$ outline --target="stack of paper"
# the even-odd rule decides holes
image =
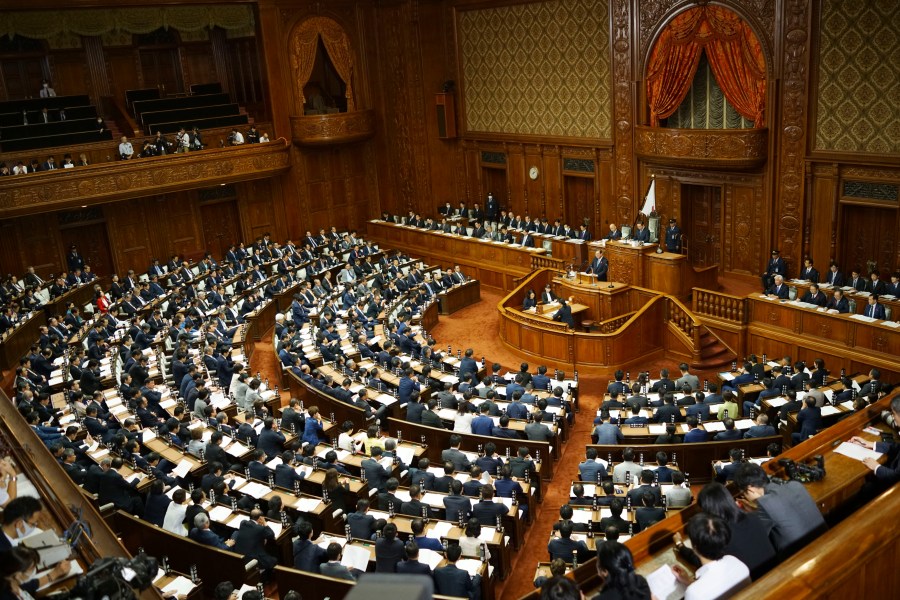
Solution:
[[[427,564],[432,570],[436,569],[443,559],[443,555],[435,551],[428,549],[420,549],[418,559],[422,563]]]
[[[659,600],[681,600],[685,595],[685,586],[677,580],[670,566],[666,564],[649,574],[646,579],[651,591],[652,595]]]
[[[183,576],[177,576],[174,580],[162,589],[163,595],[167,597],[176,597],[189,594],[196,586],[191,580]]]
[[[366,572],[371,555],[369,549],[350,544],[344,546],[341,564],[349,568],[354,568],[361,572]]]
[[[863,447],[857,444],[848,442],[843,442],[834,450],[835,452],[860,461],[870,458],[876,460],[882,456],[883,454]]]
[[[267,486],[257,482],[249,482],[241,488],[241,492],[250,496],[256,499],[259,499],[272,492],[272,489]]]
[[[452,523],[445,521],[437,521],[427,532],[427,537],[439,539],[448,535],[453,527]]]

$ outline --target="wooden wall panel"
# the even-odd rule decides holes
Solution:
[[[190,44],[183,46],[181,54],[181,59],[183,70],[183,75],[186,91],[191,84],[197,84],[218,81],[215,62],[213,58],[212,47],[210,43],[201,43],[199,44]]]
[[[136,51],[129,47],[107,49],[105,53],[107,58],[108,70],[113,93],[123,98],[126,91],[143,87],[141,72],[136,56]]]
[[[197,204],[197,192],[192,190],[144,200],[145,206],[156,226],[151,229],[154,253],[157,257],[166,256],[176,253],[184,259],[196,260],[202,257],[206,250],[200,221],[201,216]],[[156,215],[165,215],[165,219],[159,219]]]
[[[79,48],[53,53],[51,59],[54,88],[59,95],[78,95],[91,93],[90,78],[87,68],[87,61],[84,49]]]
[[[130,269],[137,271],[145,271],[150,264],[152,259],[156,258],[162,262],[168,259],[167,255],[159,256],[155,254],[151,238],[150,223],[147,218],[153,215],[147,212],[146,202],[137,201],[127,204],[123,203],[111,204],[104,207],[104,214],[107,221],[113,258],[119,273],[123,273]]]
[[[280,229],[276,223],[274,207],[272,196],[272,186],[270,180],[257,180],[238,184],[239,196],[245,200],[239,204],[244,237],[244,241],[252,241],[268,232],[276,239],[280,239],[278,233]]]
[[[51,273],[57,274],[65,270],[65,263],[59,245],[59,236],[55,227],[48,227],[46,217],[38,215],[34,216],[24,217],[12,228],[15,241],[16,255],[19,268],[7,272],[23,274],[28,266],[33,266],[37,274],[46,280]]]
[[[821,165],[807,170],[812,171],[807,200],[808,208],[807,212],[808,216],[804,257],[812,258],[820,272],[824,273],[830,263],[835,257],[835,250],[838,234],[836,226],[837,220],[837,195],[838,185],[836,165]]]

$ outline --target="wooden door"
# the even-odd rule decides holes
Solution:
[[[86,265],[90,265],[93,272],[100,276],[111,275],[114,271],[114,267],[105,222],[94,223],[62,228],[60,232],[63,254],[67,254],[70,247],[74,244],[83,258]],[[66,260],[62,261],[63,268],[67,269]]]
[[[525,210],[525,206],[511,207],[508,196],[507,177],[507,171],[504,169],[482,167],[482,197],[477,200],[483,210],[487,194],[491,193],[498,201],[501,210],[513,210],[524,217]],[[473,201],[468,204],[473,205],[475,201]]]
[[[141,49],[139,53],[144,88],[158,87],[162,95],[178,93],[183,91],[183,85],[180,62],[177,48],[162,48],[160,49]]]
[[[566,176],[564,180],[565,200],[565,212],[564,219],[573,229],[578,230],[581,224],[587,219],[588,228],[592,235],[597,235],[596,226],[593,222],[594,192],[594,178]]]
[[[204,241],[206,252],[210,253],[218,260],[224,256],[230,245],[241,239],[241,232],[239,215],[236,200],[227,200],[211,204],[204,204],[201,208]]]
[[[45,78],[46,68],[46,60],[41,57],[26,57],[22,58],[3,58],[2,63],[2,72],[3,82],[8,100],[32,97],[38,97],[41,87],[41,81]]]
[[[722,217],[722,187],[685,184],[681,185],[682,206],[685,213],[684,222],[681,226],[692,265],[699,267],[706,267],[721,263]]]
[[[842,219],[842,228],[840,255],[840,266],[842,271],[849,274],[854,268],[858,268],[866,275],[873,266],[882,273],[882,279],[889,280],[886,274],[893,269],[898,259],[898,239],[897,230],[898,214],[896,209],[868,206],[842,205],[841,211]],[[818,266],[820,271],[828,265]]]

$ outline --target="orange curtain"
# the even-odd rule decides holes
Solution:
[[[748,25],[734,12],[716,4],[691,8],[677,15],[663,31],[651,54],[647,72],[647,91],[652,126],[659,126],[659,120],[674,114],[688,92],[695,75],[701,49],[705,50],[715,77],[727,99],[742,116],[753,121],[755,127],[763,127],[765,123],[764,114],[766,82],[765,60],[759,41]]]
[[[293,34],[291,40],[291,63],[297,79],[297,88],[301,106],[306,103],[303,89],[309,80],[315,61],[319,36],[321,35],[326,50],[338,74],[345,83],[348,112],[356,110],[353,96],[352,79],[354,67],[353,52],[349,38],[339,24],[327,17],[314,17],[302,23]]]
[[[334,66],[346,86],[345,96],[347,100],[348,112],[356,110],[353,95],[352,81],[353,71],[353,53],[349,38],[340,26],[332,21],[333,27],[323,28],[321,32],[323,43]]]

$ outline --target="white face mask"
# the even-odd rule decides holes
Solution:
[[[33,566],[30,571],[26,572],[22,575],[21,583],[25,583],[31,580],[35,577],[36,573],[36,568]]]
[[[44,88],[48,88],[49,86],[49,84],[48,83],[44,83],[43,86]]]
[[[21,526],[17,526],[17,532],[19,533],[19,537],[23,538],[29,535],[37,529],[36,527],[29,524],[23,520]]]

